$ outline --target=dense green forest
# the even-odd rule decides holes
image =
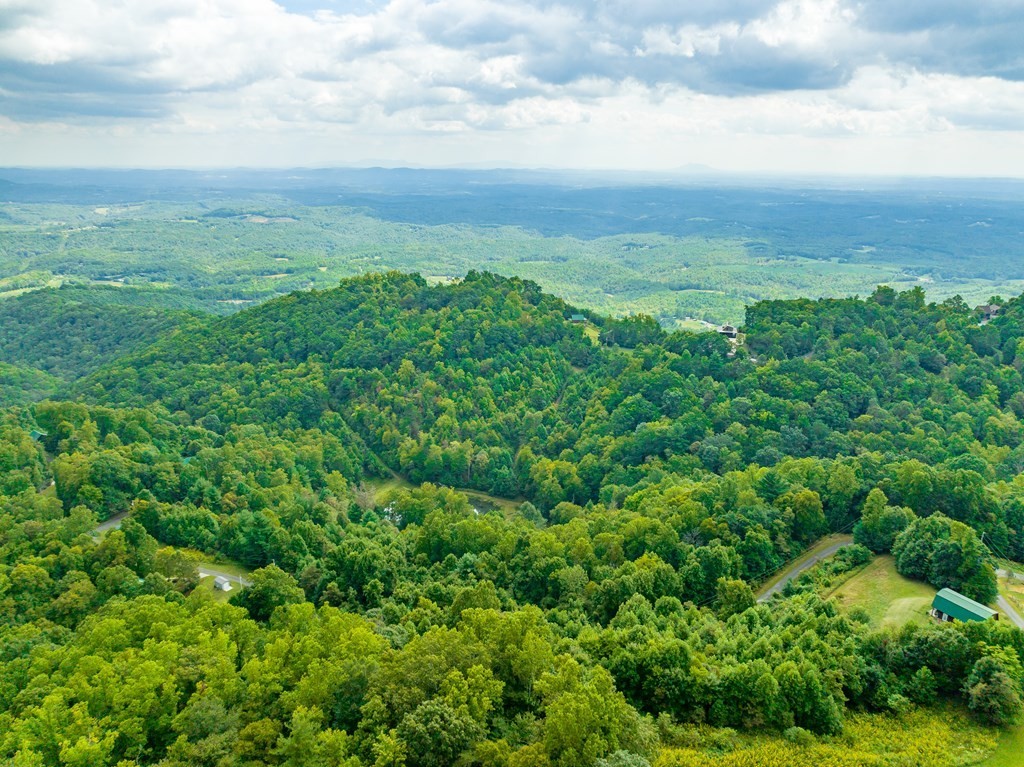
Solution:
[[[66,288],[31,292],[12,300],[0,301],[0,358],[7,362],[35,368],[66,381],[70,381],[95,370],[123,353],[152,343],[159,335],[200,316],[156,307],[134,306],[104,300],[117,290],[98,288],[84,289]]]
[[[82,322],[97,351],[87,357],[52,342],[77,305],[61,291],[39,292],[38,352],[7,339],[4,355],[60,377],[52,400],[10,403],[0,425],[0,757],[19,765],[332,765],[388,767],[671,767],[692,764],[964,764],[985,754],[947,751],[935,742],[965,734],[992,745],[987,728],[1016,722],[1022,707],[1024,633],[1007,621],[876,627],[863,612],[842,610],[806,580],[769,602],[755,602],[755,588],[825,534],[852,531],[857,543],[825,565],[834,573],[890,551],[901,574],[990,603],[996,596],[995,555],[1024,561],[1024,299],[1008,300],[987,324],[959,297],[929,304],[923,290],[879,288],[866,298],[766,301],[750,306],[738,345],[715,333],[670,332],[643,315],[569,322],[580,310],[525,280],[470,271],[464,279],[433,285],[419,275],[394,272],[353,277],[334,288],[293,293],[228,316],[204,318],[135,306],[140,321]],[[232,562],[252,573],[227,603],[196,585],[198,561]],[[96,532],[111,517],[120,528]]]

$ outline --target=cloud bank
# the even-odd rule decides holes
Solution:
[[[59,156],[89,147],[108,158],[115,138],[147,164],[214,164],[227,147],[234,163],[248,150],[255,165],[310,161],[359,161],[368,152],[423,163],[528,161],[531,152],[547,165],[569,150],[572,165],[653,167],[662,158],[696,161],[748,154],[758,155],[777,145],[796,170],[799,146],[812,156],[844,140],[855,156],[873,147],[890,158],[915,147],[987,156],[986,167],[994,161],[990,142],[1018,147],[1024,124],[1024,1],[994,0],[969,5],[955,0],[730,0],[576,0],[390,0],[354,0],[0,0],[0,140],[0,162],[35,162],[49,140]]]

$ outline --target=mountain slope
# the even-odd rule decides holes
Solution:
[[[113,303],[108,295],[118,288],[63,288],[39,290],[0,301],[0,362],[34,368],[66,381],[72,381],[101,367],[121,355],[148,345],[165,332],[178,327],[194,327],[201,322],[200,315],[154,307]]]

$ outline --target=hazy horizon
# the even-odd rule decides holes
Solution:
[[[705,165],[699,165],[653,169],[618,167],[582,167],[547,165],[528,165],[475,163],[439,165],[368,160],[363,162],[346,162],[300,165],[186,165],[48,164],[0,163],[0,174],[9,171],[32,173],[167,173],[212,174],[250,173],[259,174],[352,172],[359,171],[404,171],[433,173],[520,174],[553,177],[589,177],[640,181],[646,179],[690,185],[719,181],[771,185],[774,181],[782,185],[809,183],[855,184],[861,182],[886,184],[925,182],[1024,184],[1024,175],[995,175],[922,173],[845,173],[821,171],[777,170],[731,170]]]

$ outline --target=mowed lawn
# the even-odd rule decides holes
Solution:
[[[828,595],[835,597],[842,609],[847,610],[859,607],[865,610],[875,626],[900,625],[908,621],[924,624],[929,620],[928,613],[936,590],[927,584],[906,578],[896,571],[894,559],[891,555],[878,555],[858,572]]]
[[[993,754],[981,763],[981,767],[1020,767],[1024,762],[1024,723],[1018,725],[1000,733],[997,747]]]

